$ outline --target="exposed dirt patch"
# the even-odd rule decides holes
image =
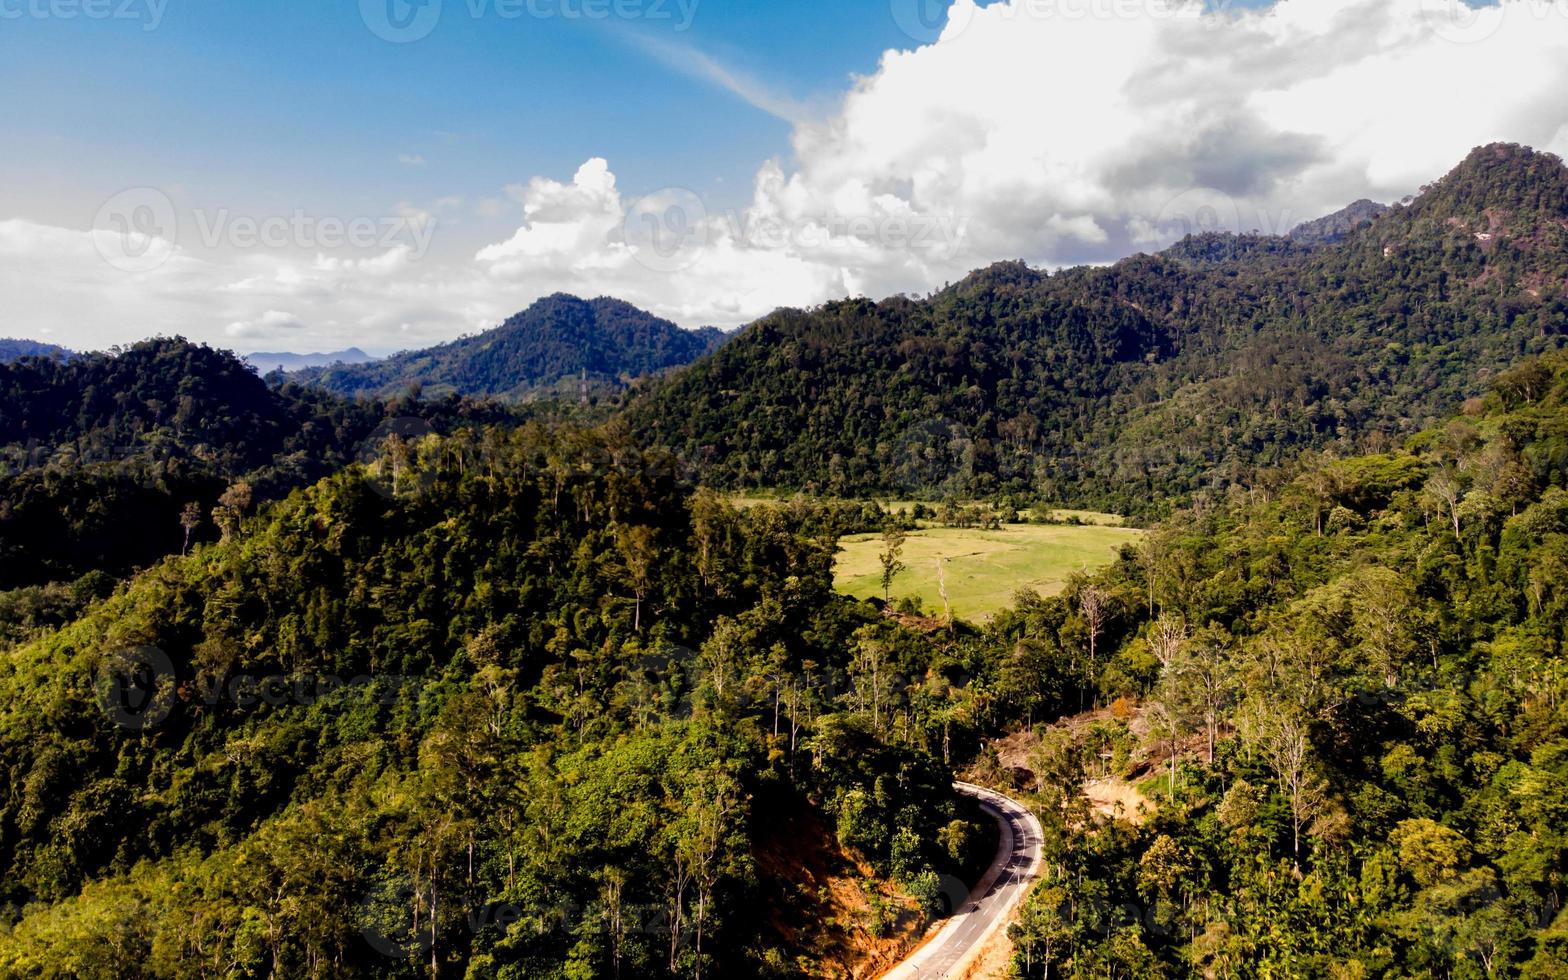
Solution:
[[[1124,724],[1132,747],[1118,765],[1109,751],[1089,761],[1089,779],[1083,787],[1083,794],[1095,812],[1106,817],[1140,823],[1155,811],[1156,805],[1138,790],[1136,781],[1161,772],[1169,760],[1169,747],[1150,743],[1144,708],[1128,702],[1119,702],[1111,706],[1065,718],[1050,726],[1049,730],[1069,733],[1074,739],[1088,739],[1093,729]],[[998,762],[1009,780],[1020,789],[1035,789],[1035,780],[1031,756],[1040,740],[1034,731],[1021,731],[994,742]],[[1177,744],[1177,752],[1184,757],[1197,755],[1205,744],[1202,736]]]
[[[1130,782],[1114,777],[1090,781],[1084,785],[1084,794],[1096,813],[1112,819],[1125,819],[1136,825],[1142,823],[1156,807]]]
[[[803,808],[777,818],[754,854],[771,925],[790,957],[792,969],[800,976],[854,979],[876,977],[901,961],[922,940],[926,921],[913,900],[845,853],[820,816]]]

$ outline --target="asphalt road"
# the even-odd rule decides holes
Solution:
[[[969,902],[942,927],[940,931],[904,962],[883,976],[885,980],[931,980],[961,976],[979,950],[994,933],[1005,928],[1041,868],[1043,833],[1037,819],[1022,805],[996,792],[966,783],[956,783],[955,790],[978,799],[982,807],[997,820],[1001,832],[997,857],[970,895]]]

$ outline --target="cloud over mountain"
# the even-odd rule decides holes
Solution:
[[[1514,0],[1474,9],[1446,0],[1285,0],[1267,9],[1238,11],[1176,0],[957,0],[939,40],[907,50],[888,50],[827,115],[795,125],[790,153],[759,165],[748,205],[733,212],[676,187],[635,200],[622,193],[611,161],[592,157],[570,178],[542,174],[509,189],[521,212],[517,231],[501,241],[468,240],[456,220],[434,232],[462,245],[428,256],[405,245],[357,253],[203,252],[186,239],[160,267],[128,273],[104,264],[88,233],[15,221],[0,222],[0,286],[11,301],[14,331],[47,330],[80,347],[159,330],[222,340],[225,324],[243,324],[257,342],[287,334],[314,345],[415,346],[494,325],[535,299],[558,291],[614,295],[687,326],[741,324],[781,305],[806,305],[849,294],[924,292],[999,258],[1056,266],[1107,260],[1164,246],[1191,229],[1284,231],[1359,198],[1388,201],[1410,194],[1476,145],[1500,139],[1568,153],[1568,0]],[[305,329],[265,331],[266,314],[287,309]],[[107,337],[106,308],[131,332]]]

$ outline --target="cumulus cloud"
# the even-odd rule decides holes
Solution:
[[[492,325],[539,296],[558,290],[619,296],[686,325],[744,323],[780,305],[806,305],[846,295],[928,291],[992,261],[1016,257],[1049,266],[1105,261],[1162,247],[1187,231],[1208,228],[1281,232],[1361,197],[1397,200],[1441,175],[1477,144],[1504,139],[1568,154],[1568,0],[1511,0],[1474,10],[1448,0],[1286,0],[1264,11],[1174,0],[956,0],[939,40],[890,52],[825,115],[770,108],[796,119],[790,154],[760,165],[746,207],[722,213],[688,190],[669,189],[635,200],[624,195],[608,160],[591,158],[570,178],[537,176],[475,203],[470,211],[489,222],[520,211],[517,231],[443,262],[403,246],[359,256],[198,255],[179,250],[153,271],[126,273],[102,262],[91,233],[0,221],[0,281],[19,329],[70,337],[86,324],[131,324],[108,342],[176,330],[195,336],[278,338],[322,346],[415,346]],[[454,198],[399,212],[416,224],[463,208]],[[713,83],[735,89],[737,76],[703,70]],[[293,311],[300,328],[266,320],[279,310]]]
[[[1507,139],[1562,153],[1568,144],[1568,10],[1566,0],[1503,0],[1502,6],[1470,8],[1444,0],[1287,0],[1268,10],[1235,11],[1178,0],[956,0],[939,41],[887,54],[828,117],[795,126],[792,162],[770,161],[759,169],[750,206],[736,214],[713,214],[689,192],[665,191],[644,202],[623,202],[607,163],[591,160],[569,184],[540,179],[513,189],[526,221],[513,238],[478,253],[491,279],[517,283],[545,273],[626,296],[685,322],[739,323],[782,304],[808,304],[847,294],[929,290],[994,260],[1019,257],[1048,266],[1107,261],[1164,246],[1192,230],[1282,232],[1360,197],[1398,200],[1445,172],[1477,144]]]
[[[1289,0],[1265,11],[1206,13],[1201,4],[1170,4],[1160,0],[1012,0],[983,7],[957,0],[941,40],[916,50],[887,52],[876,73],[857,84],[836,116],[795,134],[797,165],[773,196],[797,215],[891,200],[918,214],[966,217],[967,233],[953,269],[1011,255],[1053,265],[1114,259],[1183,227],[1182,199],[1196,192],[1224,203],[1222,226],[1278,232],[1360,197],[1400,198],[1445,171],[1477,144],[1502,138],[1560,150],[1568,108],[1559,95],[1568,85],[1568,4],[1543,0],[1505,0],[1501,7],[1472,10],[1440,0]]]
[[[291,313],[273,310],[263,314],[255,320],[245,321],[237,321],[228,325],[224,330],[228,337],[239,339],[274,338],[285,332],[302,330],[306,326],[298,317]]]

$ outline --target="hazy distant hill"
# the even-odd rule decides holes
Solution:
[[[634,398],[627,411],[633,426],[702,463],[711,481],[736,485],[791,485],[842,493],[889,491],[1044,494],[1118,510],[1148,512],[1170,496],[1242,481],[1310,446],[1351,450],[1368,441],[1416,431],[1483,387],[1485,373],[1564,343],[1568,325],[1568,174],[1559,158],[1512,145],[1476,149],[1458,168],[1410,202],[1387,211],[1361,204],[1309,226],[1297,239],[1212,234],[1190,239],[1161,255],[1137,255],[1107,268],[1075,268],[1053,274],[1006,262],[978,272],[927,299],[848,300],[810,311],[782,310],[749,327],[717,353]]]
[[[287,352],[260,352],[243,355],[242,360],[264,375],[278,369],[289,372],[310,368],[328,367],[336,364],[355,365],[371,362],[376,359],[356,347],[335,352],[299,354]]]
[[[24,357],[36,356],[68,358],[75,355],[72,351],[56,345],[23,339],[0,338],[0,363],[9,363]]]
[[[536,396],[557,389],[574,391],[584,374],[595,387],[618,386],[631,379],[686,364],[718,347],[726,335],[713,327],[691,332],[619,300],[602,298],[589,301],[559,293],[542,299],[493,330],[429,349],[405,352],[372,364],[305,370],[296,379],[344,395],[399,395],[417,387],[427,395],[452,393],[517,398]]]
[[[180,549],[184,533],[179,519],[186,504],[197,503],[201,524],[193,538],[203,540],[217,532],[209,516],[219,494],[231,483],[245,479],[255,502],[273,499],[351,464],[386,417],[419,415],[444,431],[463,423],[512,419],[506,406],[434,402],[388,405],[374,401],[349,401],[317,389],[296,385],[270,386],[230,353],[176,338],[155,338],[116,352],[0,363],[0,590],[73,579],[93,569],[118,575]]]
[[[1354,231],[1373,222],[1391,210],[1389,206],[1362,199],[1334,213],[1312,221],[1304,222],[1291,231],[1288,237],[1294,242],[1308,244],[1330,244],[1341,240]]]

